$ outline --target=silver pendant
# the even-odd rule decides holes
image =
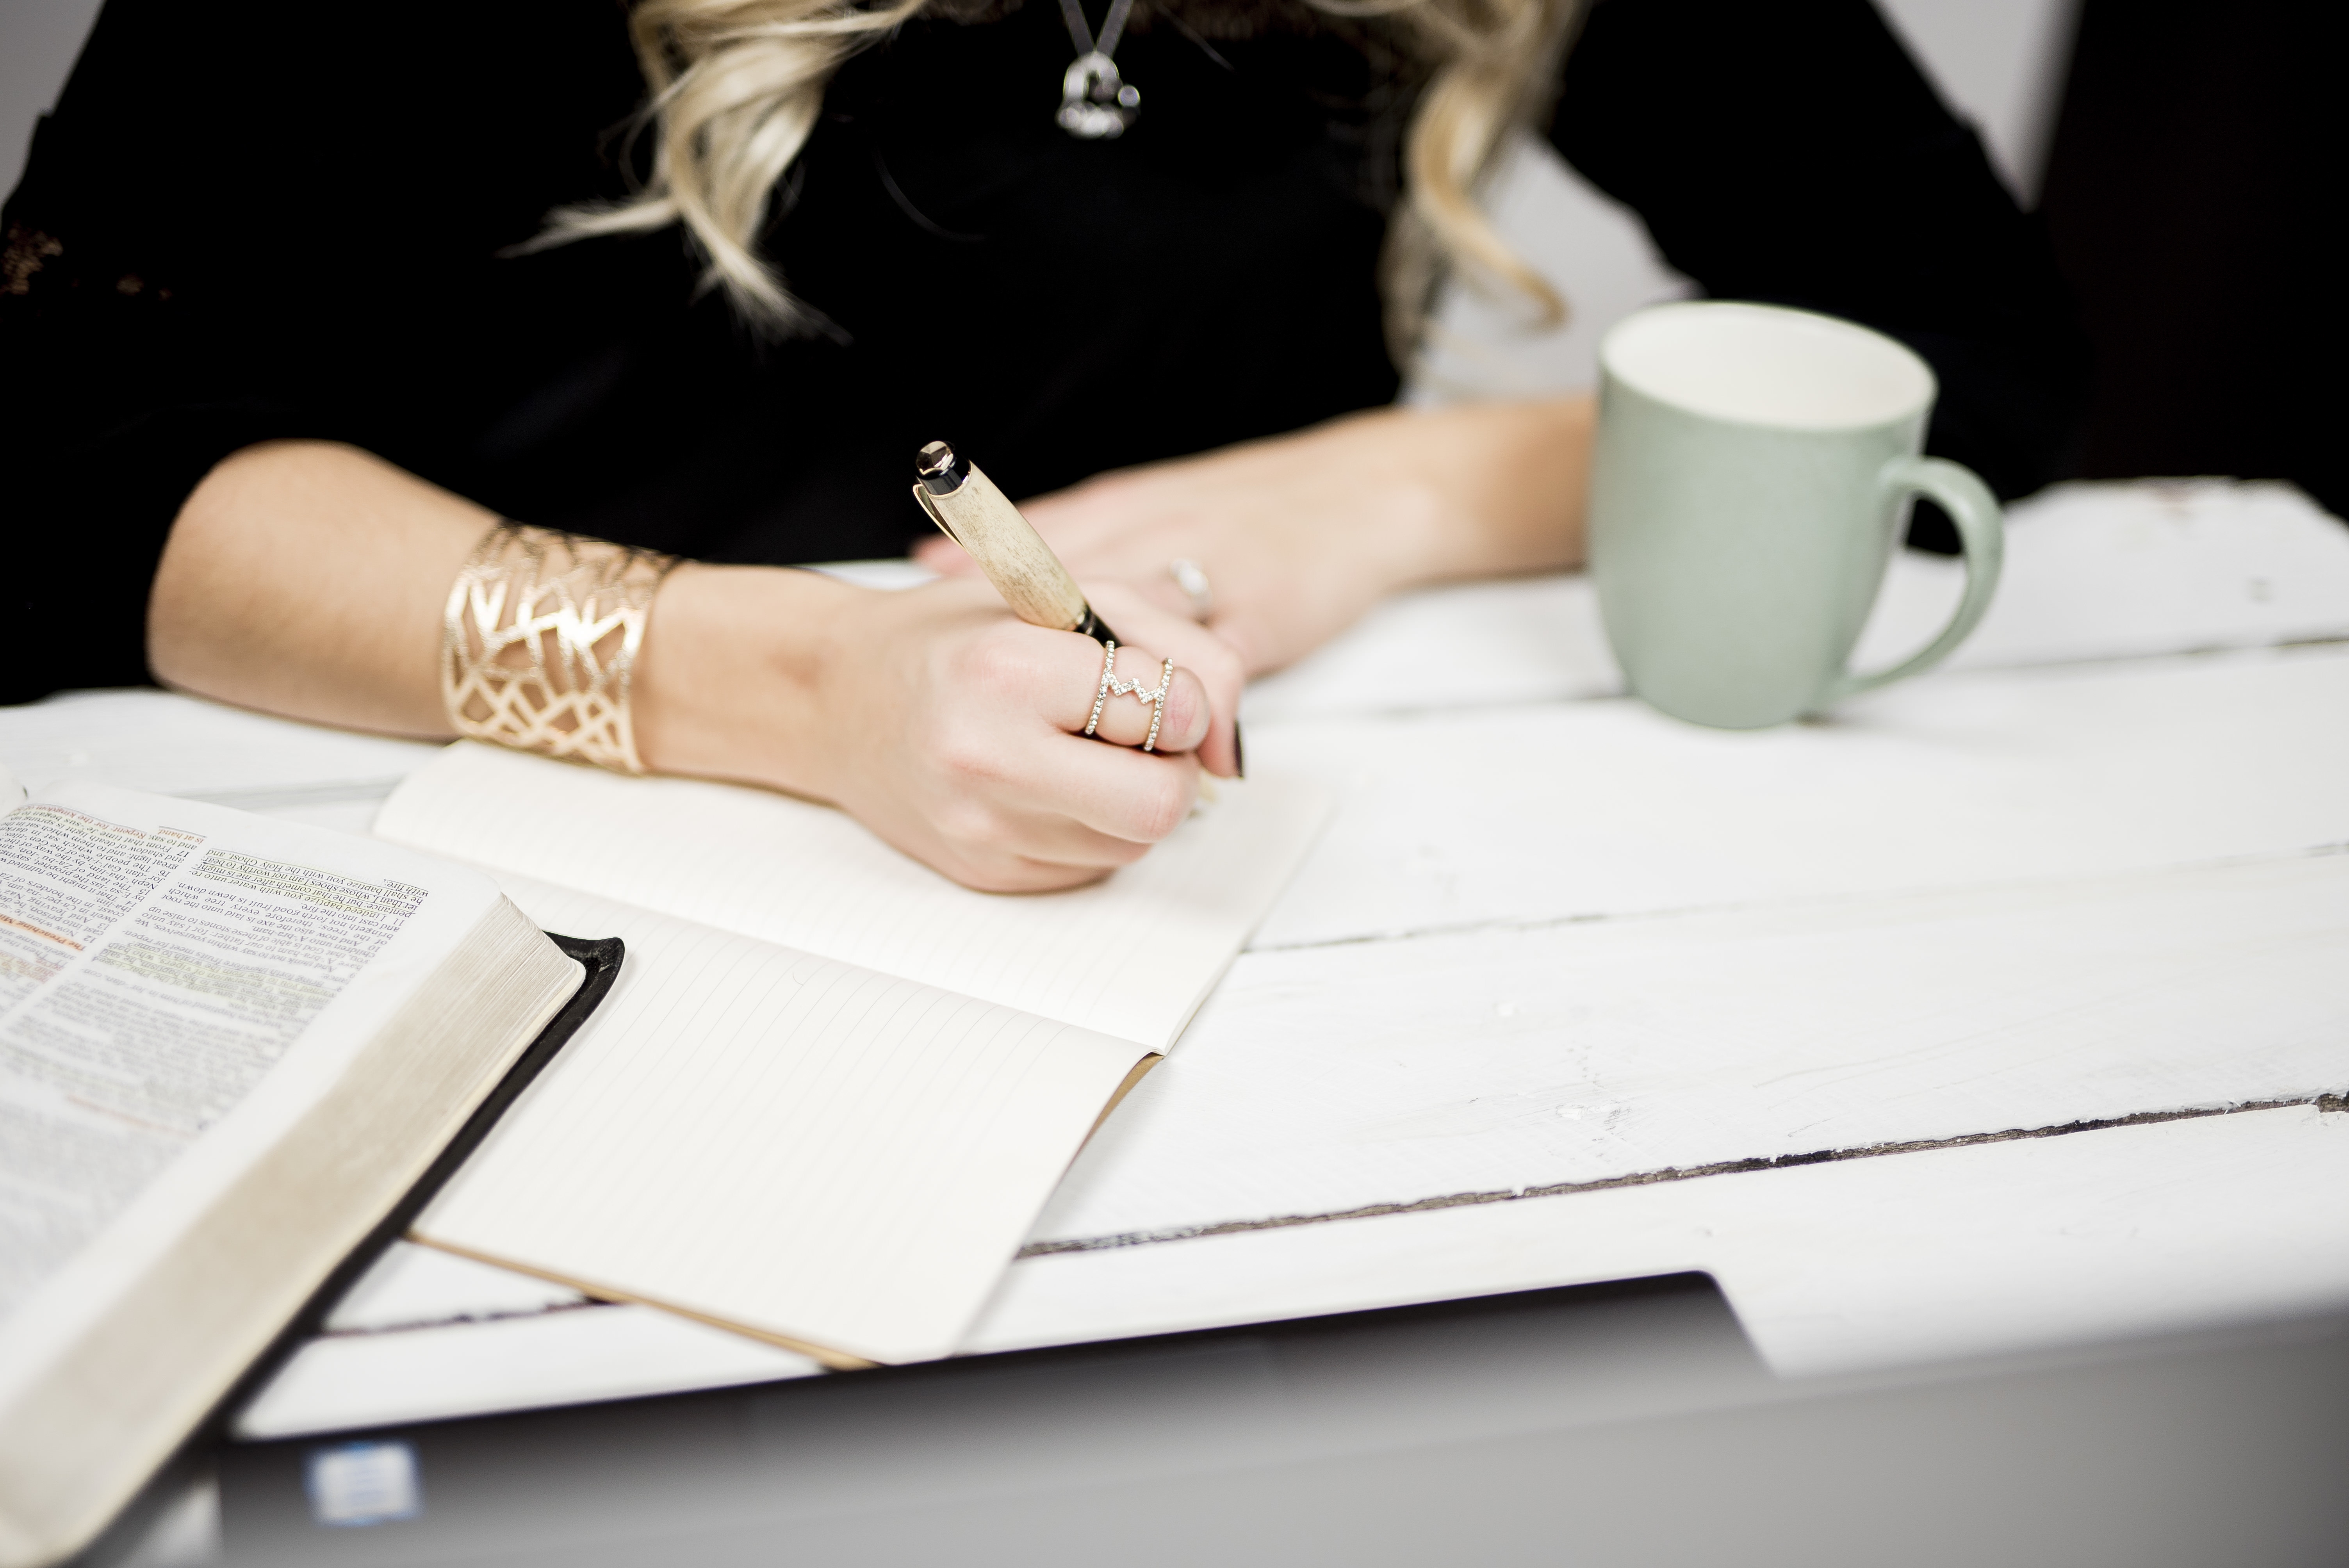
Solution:
[[[1112,58],[1096,49],[1081,55],[1068,68],[1063,78],[1063,101],[1056,116],[1058,124],[1071,136],[1086,139],[1112,139],[1121,136],[1138,116],[1140,95],[1136,88],[1124,84]]]

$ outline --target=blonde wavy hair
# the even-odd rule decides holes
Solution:
[[[818,322],[757,249],[775,191],[816,125],[827,81],[848,57],[920,13],[930,0],[639,0],[630,14],[631,36],[651,93],[637,127],[656,132],[648,180],[626,201],[570,207],[553,213],[540,244],[685,224],[705,258],[704,285],[724,291],[750,323],[786,335],[808,330]],[[1400,362],[1415,351],[1437,282],[1452,268],[1520,295],[1547,325],[1564,320],[1561,296],[1503,241],[1476,200],[1506,149],[1510,134],[1541,109],[1582,0],[1306,0],[1321,14],[1389,26],[1428,75],[1403,139],[1403,198],[1392,215],[1380,268],[1390,346]]]

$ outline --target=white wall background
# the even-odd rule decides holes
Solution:
[[[1632,308],[1679,293],[1684,284],[1658,263],[1637,221],[1585,184],[1544,147],[1528,146],[1492,193],[1496,219],[1520,252],[1562,287],[1573,306],[1572,321],[1561,331],[1528,334],[1510,311],[1458,290],[1441,311],[1429,368],[1412,391],[1415,400],[1436,400],[1467,392],[1521,394],[1575,389],[1595,384],[1595,344],[1605,328]],[[2067,57],[2077,0],[1878,0],[1955,108],[1981,129],[1996,163],[2026,201],[2034,201]],[[0,189],[14,189],[36,118],[51,106],[97,11],[97,0],[0,0]]]
[[[0,0],[0,190],[13,190],[19,177],[35,120],[51,106],[98,10],[98,0]]]
[[[1405,396],[1414,402],[1433,403],[1476,394],[1528,395],[1595,387],[1597,342],[1609,325],[1634,308],[1683,293],[1687,282],[1661,266],[1636,218],[1584,182],[1543,143],[1527,143],[1497,182],[1489,204],[1498,226],[1523,256],[1563,289],[1571,315],[1561,330],[1528,331],[1521,311],[1456,288],[1440,308],[1425,366]],[[1981,130],[1995,165],[2027,204],[2035,204],[2069,55],[2078,0],[1876,0],[1954,109]]]

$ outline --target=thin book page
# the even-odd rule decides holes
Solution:
[[[1317,782],[1278,778],[1218,786],[1220,797],[1140,861],[1094,886],[1055,894],[1007,896],[972,892],[889,847],[842,811],[766,791],[683,779],[633,779],[472,743],[460,743],[407,780],[385,805],[374,830],[379,837],[906,978],[1166,1050],[1303,861],[1330,811],[1330,795]]]
[[[174,1233],[326,1090],[385,1016],[481,918],[499,895],[479,874],[388,847],[207,806],[87,784],[64,784],[0,820],[0,1318],[11,1328],[0,1355],[0,1385],[35,1326],[15,1316],[68,1271],[78,1284],[41,1314],[44,1326],[64,1332]]]
[[[625,940],[628,954],[614,992],[414,1226],[416,1239],[615,1297],[645,1301],[802,1347],[885,1363],[937,1357],[954,1350],[1071,1160],[1143,1052],[1133,1044],[895,977],[510,876],[506,891],[539,923]]]

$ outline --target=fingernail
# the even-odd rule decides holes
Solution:
[[[1244,747],[1239,721],[1236,717],[1234,725],[1234,755],[1236,777],[1245,779]]]

